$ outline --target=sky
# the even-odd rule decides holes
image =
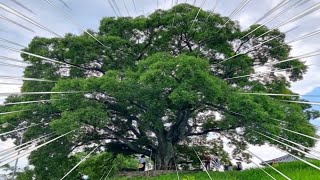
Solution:
[[[33,14],[27,11],[16,4],[11,0],[0,0],[0,2],[16,10],[55,32],[62,36],[67,33],[79,34],[83,32],[69,20],[65,18],[62,14],[47,3],[46,0],[32,0],[26,1],[20,0],[16,0],[33,11]],[[59,0],[51,0],[56,6],[60,8],[79,23],[83,27],[87,29],[98,30],[100,20],[104,17],[109,16],[116,16],[107,0],[63,0],[70,8],[65,7]],[[37,27],[26,22],[14,15],[9,13],[0,8],[0,15],[18,22],[35,31],[35,33],[29,31],[0,18],[0,38],[4,38],[8,40],[13,41],[25,46],[36,36],[49,37],[55,37],[55,36]],[[320,95],[320,64],[319,57],[302,59],[309,65],[311,65],[303,80],[297,82],[293,82],[291,88],[293,91],[302,95]],[[238,20],[243,30],[247,28],[264,14],[282,0],[251,0],[247,6],[237,15],[232,20]],[[138,11],[135,11],[132,0],[116,0],[121,11],[122,15],[128,16],[124,4],[128,7],[130,16],[145,15],[149,14],[158,8],[167,9],[171,7],[171,0],[134,0]],[[291,28],[298,26],[296,30],[288,33],[286,38],[287,42],[293,39],[320,28],[319,23],[320,11],[317,11],[307,16],[280,28],[281,31],[285,31]],[[292,56],[295,56],[318,50],[318,43],[320,39],[320,35],[292,44]],[[286,154],[268,145],[260,147],[250,147],[251,151],[259,155],[262,159],[267,160]],[[310,7],[320,2],[319,0],[310,0],[309,2],[297,8],[288,11],[267,26],[272,27],[284,21]],[[221,0],[214,11],[228,17],[230,14],[242,0]],[[23,68],[16,68],[0,66],[0,75],[15,76],[22,76],[23,72]],[[21,87],[10,85],[0,85],[0,92],[18,92]],[[0,56],[5,56],[13,58],[21,59],[19,53],[13,52],[0,48]],[[216,0],[205,0],[204,9],[209,10],[215,6]],[[0,150],[12,146],[12,142],[8,141],[6,142],[0,142]],[[20,47],[0,41],[0,45],[7,45],[11,47],[20,48]],[[305,98],[309,101],[320,102],[320,98]],[[22,82],[5,80],[0,78],[0,82]],[[200,6],[203,0],[197,0],[195,5]],[[22,168],[26,163],[25,159],[19,163]],[[313,120],[312,123],[320,125],[320,120]],[[195,0],[187,0],[188,3],[192,4]],[[13,62],[2,60],[0,62],[12,63]],[[179,3],[185,2],[186,0],[179,0]],[[4,97],[0,97],[0,102],[3,101]],[[320,110],[320,107],[314,106],[314,108]],[[320,150],[319,142],[316,148]],[[256,158],[254,161],[259,162]]]

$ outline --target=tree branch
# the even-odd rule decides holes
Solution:
[[[133,120],[133,119],[129,117],[127,123],[128,127],[135,135],[136,136],[139,138],[142,136],[141,133],[140,134],[132,124]]]
[[[152,44],[152,40],[154,36],[154,34],[152,31],[149,36],[150,38],[148,40],[147,44],[143,47],[139,56],[137,59],[137,60],[141,60],[144,54],[144,51]]]
[[[213,107],[224,112],[228,112],[226,113],[230,114],[234,116],[241,117],[245,117],[245,116],[241,114],[236,112],[230,111],[226,108],[222,106],[209,103],[206,103],[206,105]]]
[[[149,151],[143,149],[138,146],[135,145],[130,141],[126,138],[122,137],[122,136],[117,134],[112,130],[106,127],[104,127],[103,130],[104,130],[110,134],[111,134],[117,139],[121,141],[127,145],[128,145],[129,148],[139,153],[144,154],[149,154]]]
[[[222,129],[220,128],[213,128],[204,130],[201,132],[190,133],[186,136],[192,136],[205,135],[211,132],[219,133],[221,132],[230,130],[235,129],[241,126],[230,126],[232,127]]]
[[[203,135],[207,134],[211,132],[218,132],[216,133],[221,132],[225,130],[214,128],[210,129],[208,129],[201,132],[192,133],[188,133],[187,136],[194,136]]]

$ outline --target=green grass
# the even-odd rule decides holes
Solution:
[[[320,180],[320,171],[303,163],[299,162],[295,162],[291,163],[284,163],[273,166],[293,180]],[[242,171],[216,172],[210,172],[212,179],[217,180],[268,180],[272,179],[259,169],[250,169]],[[200,173],[184,174],[180,174],[180,180],[204,180],[209,179],[205,172],[198,172]],[[142,177],[130,178],[130,180],[173,180],[177,179],[177,174],[167,174],[162,176],[152,177]],[[280,175],[276,172],[270,168],[264,168],[265,170],[278,180],[286,179]],[[320,161],[312,161],[313,164],[320,166]],[[115,178],[121,180],[125,180],[129,178]]]

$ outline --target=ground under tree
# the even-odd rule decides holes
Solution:
[[[248,144],[263,144],[269,141],[252,131],[256,129],[285,137],[309,147],[314,145],[315,141],[283,131],[277,127],[281,126],[314,136],[316,131],[309,122],[310,117],[314,117],[316,113],[308,110],[311,106],[286,103],[280,100],[298,100],[298,97],[274,97],[243,95],[238,92],[256,92],[289,93],[290,81],[300,80],[307,69],[303,62],[296,60],[274,65],[269,63],[288,59],[291,47],[284,43],[285,35],[276,29],[261,37],[256,38],[267,31],[267,27],[263,27],[241,40],[241,37],[259,25],[254,25],[242,32],[237,22],[229,21],[225,27],[221,26],[229,19],[214,13],[209,16],[209,12],[200,11],[197,21],[193,21],[198,11],[198,7],[182,4],[166,11],[158,10],[148,17],[140,16],[135,18],[127,17],[116,18],[110,17],[102,19],[98,33],[91,32],[108,48],[103,47],[88,35],[76,35],[68,34],[63,38],[47,38],[35,37],[25,50],[69,64],[70,66],[47,62],[38,58],[22,55],[23,59],[32,64],[24,72],[25,77],[57,80],[57,83],[25,81],[22,88],[24,92],[69,91],[84,91],[83,93],[59,95],[40,95],[9,97],[7,102],[47,99],[61,99],[52,103],[23,105],[3,107],[3,111],[26,109],[33,109],[32,113],[27,111],[12,115],[1,116],[0,122],[9,122],[16,125],[26,122],[49,122],[48,126],[30,128],[25,133],[25,142],[51,132],[62,134],[73,129],[79,130],[65,138],[33,152],[29,159],[31,164],[35,166],[34,173],[38,179],[52,179],[63,176],[76,162],[68,156],[74,149],[103,141],[105,149],[116,154],[144,154],[156,160],[157,168],[166,169],[171,167],[175,155],[179,161],[196,160],[191,145],[199,152],[209,151],[217,153],[224,161],[228,161],[227,153],[223,151],[223,137],[228,139],[235,148],[232,156],[245,159],[249,156],[244,152]],[[287,69],[284,74],[273,73],[235,79],[228,78],[254,73],[256,68],[268,64],[268,70]],[[274,39],[248,52],[245,50],[272,38]],[[210,132],[220,136],[210,141],[206,138]],[[227,58],[239,53],[244,54],[223,62]],[[269,118],[279,119],[290,123],[280,123]],[[278,147],[290,151],[285,146]],[[100,161],[96,166],[101,167]],[[12,135],[5,138],[16,136]]]

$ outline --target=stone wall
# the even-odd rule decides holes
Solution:
[[[127,178],[136,177],[143,177],[156,176],[166,174],[172,174],[177,172],[174,170],[151,170],[149,171],[139,171],[123,172],[119,173],[118,176],[127,177]],[[179,174],[183,173],[187,173],[192,171],[179,171]]]

